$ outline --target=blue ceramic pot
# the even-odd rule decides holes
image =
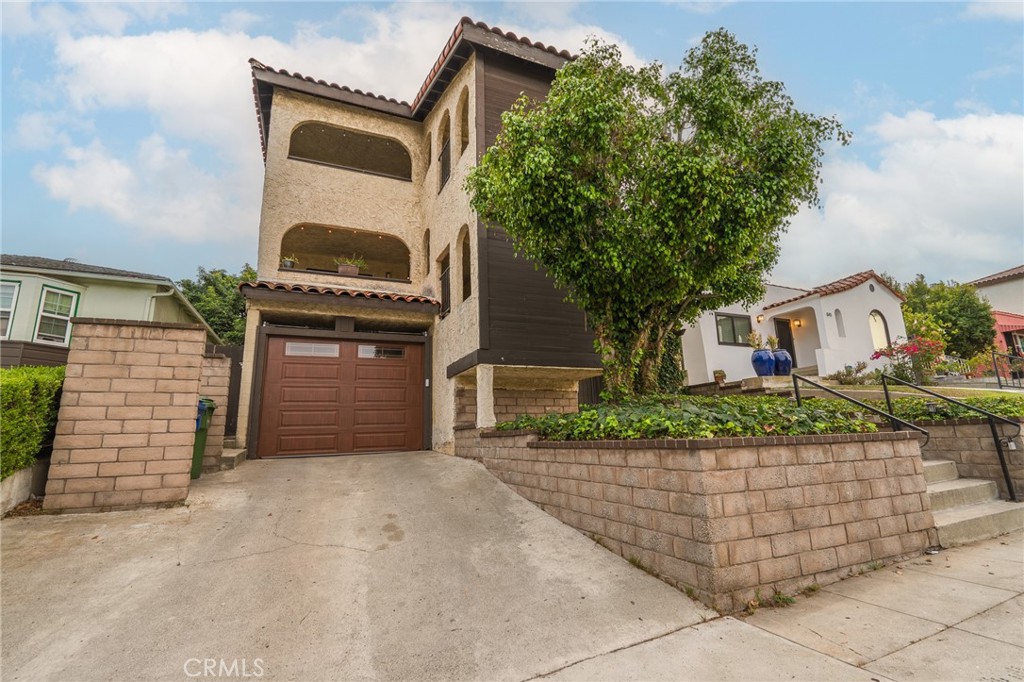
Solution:
[[[778,349],[773,351],[774,361],[774,374],[777,376],[789,376],[792,370],[793,364],[792,358],[788,351],[784,349]]]
[[[766,349],[753,350],[751,362],[757,376],[772,376],[775,368],[775,360],[771,351]]]

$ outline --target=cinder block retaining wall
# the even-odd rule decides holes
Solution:
[[[700,600],[724,613],[740,610],[759,592],[769,598],[775,589],[790,594],[815,583],[825,585],[869,567],[874,562],[887,562],[918,553],[932,543],[934,530],[918,441],[907,432],[798,437],[588,442],[543,442],[531,433],[461,430],[456,432],[456,454],[477,459],[510,487],[551,514],[627,558],[633,558],[671,584],[694,591]]]
[[[930,439],[921,451],[925,459],[942,459],[955,461],[961,477],[986,479],[994,481],[998,486],[1001,498],[1009,498],[989,424],[986,419],[958,419],[938,421],[921,421],[916,424],[929,431]],[[1011,477],[1018,495],[1024,494],[1024,445],[1019,437],[1015,439],[1017,450],[1010,450],[1004,445],[1003,449],[1006,456]],[[1015,433],[1015,428],[996,422],[997,432],[1004,438]]]
[[[219,471],[224,447],[224,438],[227,415],[231,360],[228,356],[221,354],[204,354],[202,361],[202,374],[200,380],[200,397],[210,398],[215,402],[216,406],[209,428],[203,460],[203,472]]]
[[[74,319],[74,328],[43,509],[55,510],[93,511],[181,501],[187,497],[206,332],[202,327],[180,324],[147,323],[86,319]]]
[[[574,389],[518,389],[494,387],[494,406],[495,418],[498,423],[515,420],[520,415],[540,416],[549,413],[569,413],[578,411],[578,391]],[[477,415],[477,393],[475,388],[459,386],[456,390],[456,426],[475,426]]]

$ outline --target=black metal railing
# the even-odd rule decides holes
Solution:
[[[993,369],[999,389],[1010,387],[1024,388],[1024,357],[1013,355],[999,353],[993,350],[991,354],[992,358]]]
[[[892,402],[889,391],[888,382],[894,382],[900,385],[915,389],[931,396],[982,415],[987,419],[995,446],[1009,497],[1012,501],[1019,502],[1009,470],[1008,463],[1003,448],[1003,439],[1000,435],[996,426],[997,421],[1015,427],[1017,432],[1012,436],[1006,437],[1007,446],[1015,450],[1015,445],[1011,445],[1014,439],[1021,434],[1021,427],[1020,423],[936,392],[898,378],[882,373],[882,384],[888,411],[893,412]]]
[[[847,401],[888,420],[894,431],[901,430],[901,426],[921,433],[926,437],[922,447],[928,443],[930,436],[927,430],[897,417],[889,412],[884,411],[862,402],[852,397],[797,374],[793,374],[794,393],[798,407],[802,405],[802,398],[800,390],[800,381],[807,383],[818,389]]]

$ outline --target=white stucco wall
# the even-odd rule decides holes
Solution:
[[[765,298],[747,311],[740,305],[729,306],[716,312],[750,316],[752,329],[766,337],[776,335],[774,321],[778,318],[791,320],[796,354],[795,361],[798,367],[818,366],[818,375],[830,374],[859,361],[866,361],[871,368],[884,366],[884,360],[873,361],[869,359],[874,350],[867,318],[876,309],[886,318],[891,340],[906,336],[899,299],[878,282],[871,280],[848,290],[823,297],[815,295],[766,311],[763,307],[798,296],[801,290],[767,284]],[[715,312],[704,314],[683,336],[684,361],[688,374],[688,383],[697,384],[712,381],[714,369],[726,371],[727,382],[755,376],[750,360],[752,350],[748,347],[718,344]],[[835,314],[836,309],[841,309],[846,333],[845,338],[839,335]],[[755,319],[762,313],[765,319],[759,324]]]
[[[976,288],[979,295],[989,301],[994,310],[1024,315],[1024,279],[1019,278],[995,283],[981,287]]]

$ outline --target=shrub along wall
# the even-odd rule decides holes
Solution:
[[[65,367],[37,367],[23,366],[0,370],[0,413],[0,479],[4,479],[19,470],[33,465],[45,438],[54,426],[59,405],[57,396],[64,379]]]
[[[815,583],[828,584],[872,565],[916,554],[935,541],[918,440],[906,432],[777,437],[615,441],[538,441],[536,434],[520,431],[460,431],[456,436],[456,455],[478,459],[501,480],[546,511],[720,611],[739,611],[759,593],[766,598],[775,590],[789,594]]]

